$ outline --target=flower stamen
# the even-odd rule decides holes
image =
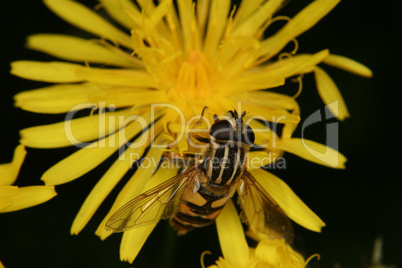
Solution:
[[[320,255],[316,253],[316,254],[311,255],[305,262],[304,264],[306,267],[308,263],[315,257],[318,259],[316,260],[320,260]]]
[[[303,74],[302,74],[298,76],[297,77],[292,79],[292,82],[298,82],[299,88],[298,86],[298,90],[294,96],[291,97],[294,99],[295,99],[301,94],[303,86],[303,80],[302,82]]]
[[[202,252],[200,259],[201,267],[204,268],[205,268],[204,260],[204,256],[207,255],[209,255],[213,254],[209,251],[206,251]]]
[[[184,99],[186,100],[191,99],[194,101],[204,100],[208,98],[210,94],[211,83],[212,73],[210,64],[206,58],[200,50],[194,50],[189,52],[189,56],[187,61],[183,62],[180,68],[175,89],[180,99]]]

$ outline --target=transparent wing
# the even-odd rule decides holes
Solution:
[[[129,229],[158,222],[161,218],[164,219],[168,218],[173,214],[176,204],[181,200],[176,200],[176,197],[180,197],[185,186],[192,187],[197,187],[195,186],[190,186],[197,183],[196,175],[200,173],[198,166],[195,166],[182,173],[151,189],[143,193],[130,201],[116,211],[106,223],[106,228],[115,232],[122,232]]]
[[[266,191],[262,187],[250,173],[246,171],[243,176],[237,190],[239,195],[238,202],[242,208],[241,217],[242,221],[246,223],[253,232],[261,232],[272,238],[284,238],[289,244],[292,243],[294,234],[292,225],[286,214]]]

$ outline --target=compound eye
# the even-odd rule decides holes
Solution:
[[[228,120],[222,120],[218,121],[211,126],[210,131],[209,131],[211,136],[218,140],[228,141],[230,140],[234,140],[234,137],[233,128],[231,124]]]
[[[243,136],[243,142],[251,146],[252,145],[253,145],[255,140],[255,136],[254,132],[251,127],[250,127],[247,125],[245,125],[245,130]]]

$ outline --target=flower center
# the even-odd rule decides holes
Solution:
[[[188,101],[189,100],[197,104],[204,105],[206,100],[210,97],[212,84],[212,72],[210,64],[207,58],[201,51],[197,50],[189,51],[189,55],[187,60],[183,62],[179,70],[177,80],[175,87],[175,92],[178,98],[184,101]]]

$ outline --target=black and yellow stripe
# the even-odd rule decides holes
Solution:
[[[200,186],[200,187],[197,193],[192,193],[191,188],[186,188],[183,196],[192,195],[192,201],[189,201],[182,197],[177,211],[170,220],[171,224],[175,227],[179,234],[184,234],[192,229],[206,226],[213,223],[223,208],[229,198],[233,195],[234,191],[226,186],[214,186],[224,188],[219,190],[212,188],[209,184],[205,183]],[[218,194],[217,191],[223,192]]]
[[[231,185],[240,175],[244,169],[245,161],[247,152],[244,148],[237,146],[236,142],[227,142],[224,144],[216,142],[212,140],[212,146],[208,149],[207,154],[208,156],[204,162],[203,167],[205,173],[210,179],[212,183],[219,185]]]
[[[238,183],[245,170],[250,144],[245,142],[245,134],[251,134],[250,139],[254,142],[254,137],[252,132],[245,132],[249,127],[244,124],[242,120],[245,113],[239,118],[237,112],[230,111],[231,119],[226,121],[220,120],[216,116],[216,121],[210,130],[210,138],[205,138],[192,133],[191,137],[201,143],[209,144],[205,151],[202,163],[197,167],[201,170],[198,176],[202,176],[205,180],[200,180],[196,179],[200,186],[196,190],[186,187],[180,201],[175,213],[170,219],[171,224],[176,228],[179,234],[183,234],[192,229],[205,226],[214,222],[226,203],[233,195],[236,189]]]

